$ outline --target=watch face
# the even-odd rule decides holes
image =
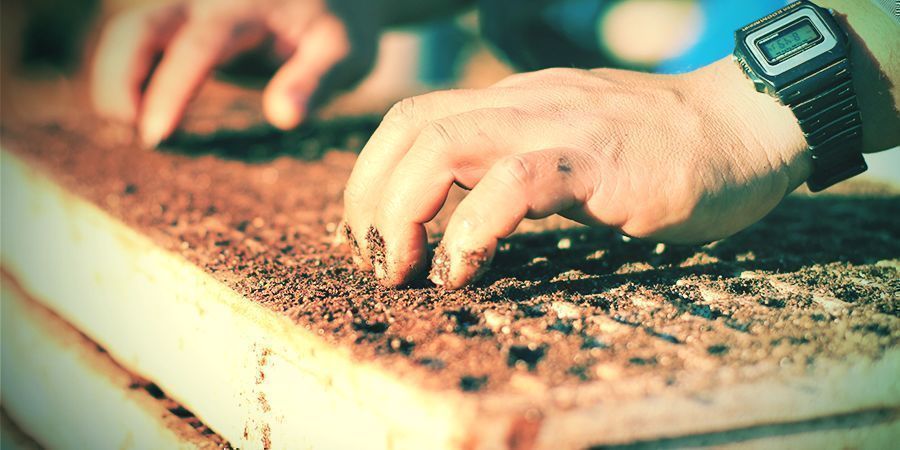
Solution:
[[[807,17],[802,17],[785,27],[777,30],[759,39],[755,44],[762,52],[769,64],[775,65],[823,41],[823,36],[813,25]]]
[[[759,28],[746,36],[745,45],[764,73],[771,76],[779,75],[797,67],[806,62],[833,49],[838,45],[838,41],[815,10],[808,8],[798,8],[790,13]]]

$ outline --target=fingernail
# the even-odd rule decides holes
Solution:
[[[429,280],[438,286],[445,286],[448,281],[451,265],[449,256],[442,242],[436,248],[429,274]]]
[[[352,257],[358,266],[361,262],[361,254],[358,242],[355,237],[350,226],[345,223],[343,229],[343,233],[349,243]]]
[[[350,229],[347,226],[345,221],[341,220],[336,228],[334,235],[332,239],[332,246],[337,247],[343,246],[345,244],[349,244],[349,236],[346,232]]]
[[[366,238],[370,257],[375,273],[376,278],[381,279],[386,277],[385,265],[386,261],[385,244],[383,237],[380,233],[374,226],[370,226],[367,232]]]
[[[452,268],[452,258],[442,243],[436,249],[429,275],[429,279],[438,286],[447,287],[450,283],[450,279]],[[479,248],[479,249],[468,251],[464,251],[461,259],[461,263],[472,269],[472,275],[468,282],[476,280],[486,271],[489,266],[488,262],[489,257],[487,248]]]

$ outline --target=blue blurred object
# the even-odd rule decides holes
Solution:
[[[704,17],[704,29],[696,43],[683,54],[674,58],[663,62],[656,67],[654,71],[662,73],[680,73],[690,71],[709,64],[730,54],[734,48],[734,31],[743,26],[784,6],[787,2],[783,0],[758,0],[754,1],[738,0],[699,0],[700,8]]]
[[[432,23],[425,27],[421,34],[423,50],[420,61],[419,80],[427,85],[436,86],[447,85],[453,82],[457,76],[457,60],[466,43],[467,35],[452,19]]]
[[[535,70],[548,67],[578,67],[582,68],[619,67],[597,41],[597,25],[607,11],[621,0],[480,0],[480,15],[483,34],[508,58],[510,63],[523,70]],[[785,5],[786,0],[698,0],[704,19],[703,29],[696,44],[679,56],[663,62],[655,67],[623,67],[633,69],[641,69],[664,73],[680,73],[698,68],[730,54],[733,48],[733,34],[734,30]]]

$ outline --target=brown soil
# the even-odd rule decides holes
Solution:
[[[518,234],[501,242],[492,268],[476,286],[448,293],[423,280],[414,287],[393,290],[380,287],[371,274],[354,270],[349,249],[330,245],[340,223],[342,190],[357,151],[378,121],[363,119],[314,124],[287,135],[264,128],[203,136],[181,136],[156,152],[135,147],[131,130],[73,113],[69,118],[34,124],[3,124],[3,146],[48,169],[59,182],[151,237],[160,245],[189,259],[251,300],[289,318],[334,344],[349,347],[357,358],[374,361],[399,374],[414,374],[426,386],[486,392],[513,391],[522,380],[536,378],[542,386],[559,386],[651,376],[673,386],[687,376],[711,376],[725,367],[747,367],[761,363],[798,373],[821,358],[840,359],[853,355],[876,358],[900,342],[900,225],[900,196],[888,188],[856,182],[820,195],[794,194],[761,222],[731,238],[701,247],[663,247],[636,240],[626,241],[610,230],[577,228]],[[546,223],[528,225],[533,231],[549,227]]]

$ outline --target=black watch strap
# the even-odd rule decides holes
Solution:
[[[792,109],[806,138],[813,164],[812,174],[807,181],[808,188],[814,192],[820,191],[834,184],[864,172],[867,166],[861,153],[862,141],[861,119],[855,93],[850,75],[850,64],[845,57],[828,66],[780,89],[776,93],[781,102]],[[803,97],[803,93],[816,92],[812,97]]]

